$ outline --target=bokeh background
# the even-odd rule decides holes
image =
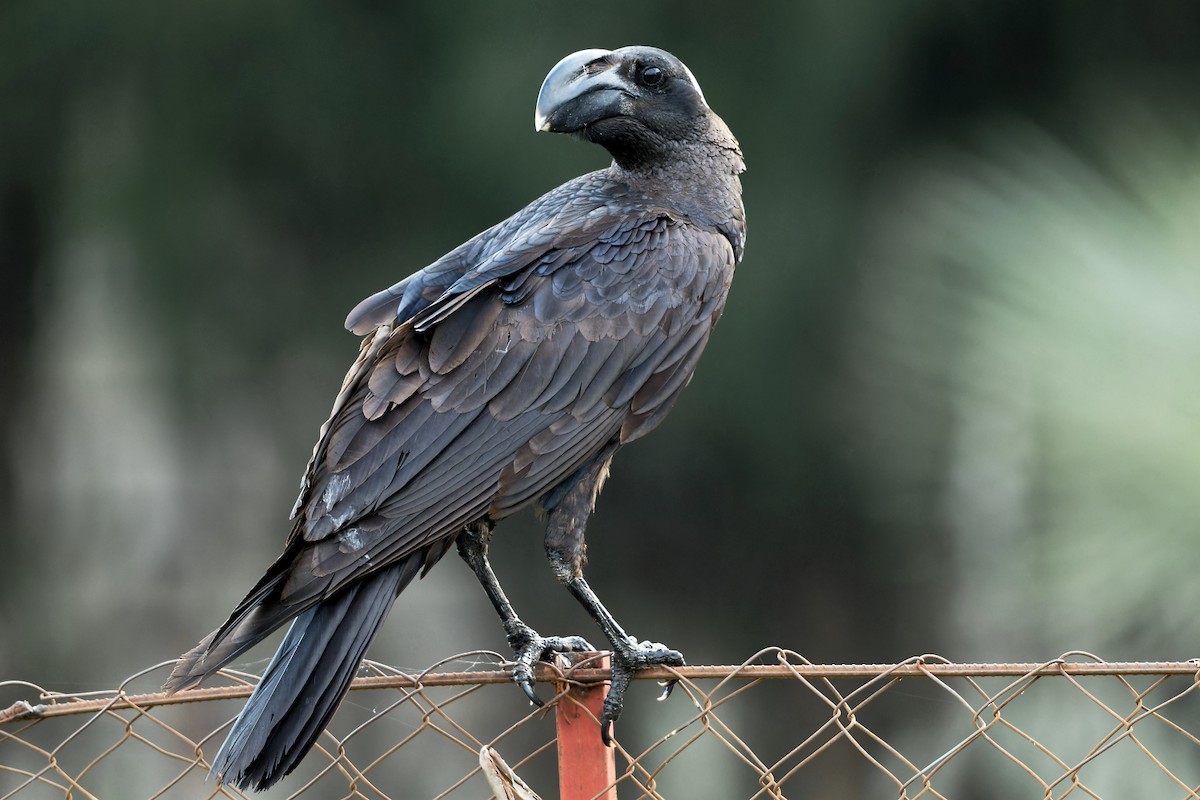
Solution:
[[[620,454],[590,530],[590,580],[631,632],[671,643],[695,663],[736,663],[767,644],[787,645],[817,662],[887,662],[930,651],[961,661],[1042,661],[1074,648],[1117,659],[1184,659],[1200,653],[1200,121],[1200,5],[1176,0],[1100,3],[1036,0],[516,3],[63,2],[6,0],[0,11],[0,675],[63,690],[99,689],[184,650],[221,621],[280,548],[301,469],[358,341],[340,327],[347,310],[568,178],[607,163],[599,147],[532,131],[533,97],[558,58],[580,48],[654,43],[683,58],[743,145],[750,240],[722,323],[679,407],[654,435]],[[466,649],[505,647],[492,611],[467,569],[451,557],[403,596],[370,656],[412,670]],[[587,619],[552,580],[531,515],[504,525],[493,548],[498,571],[524,618],[545,632],[587,632]],[[261,670],[271,650],[264,646],[240,665]]]

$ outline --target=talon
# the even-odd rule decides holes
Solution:
[[[557,637],[542,637],[526,625],[518,620],[513,620],[505,624],[510,646],[514,649],[516,663],[513,669],[513,678],[518,684],[529,701],[537,707],[544,707],[545,703],[536,693],[535,688],[534,664],[540,660],[550,660],[555,654],[569,652],[584,652],[594,649],[586,640],[579,636]]]
[[[683,666],[685,662],[681,653],[654,642],[638,642],[629,636],[629,648],[619,647],[619,640],[614,640],[614,650],[612,654],[612,671],[610,687],[605,699],[601,721],[601,736],[605,746],[612,746],[615,723],[619,718],[623,709],[625,691],[638,671],[657,665]],[[664,690],[658,700],[664,700],[670,696],[679,679],[673,678],[659,683]]]
[[[541,708],[545,704],[535,692],[535,680],[532,668],[533,657],[527,648],[523,648],[517,655],[517,662],[513,669],[513,678],[531,703]]]
[[[614,673],[610,689],[604,701],[600,724],[602,742],[607,747],[613,747],[613,735],[616,721],[620,716],[623,709],[623,695],[632,676],[632,672],[619,675]]]
[[[537,694],[534,688],[534,684],[533,680],[522,680],[518,679],[517,681],[523,692],[532,704],[538,707],[544,707],[545,703]]]

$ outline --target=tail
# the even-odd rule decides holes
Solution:
[[[400,590],[416,574],[403,563],[373,574],[325,600],[297,617],[213,762],[212,771],[221,780],[243,789],[264,790],[292,771],[316,741],[349,688],[363,656]]]
[[[291,772],[312,747],[347,691],[366,650],[401,590],[419,573],[424,555],[420,553],[373,573],[317,603],[296,618],[214,760],[211,771],[219,780],[245,790],[264,790]],[[253,618],[274,620],[278,615],[275,609],[260,607],[261,614],[247,614],[241,624],[225,625],[180,660],[166,687],[170,692],[191,686],[262,638],[281,623],[253,635],[238,635]],[[228,648],[222,632],[237,643]]]

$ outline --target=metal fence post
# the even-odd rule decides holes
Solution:
[[[585,686],[558,687],[560,692],[566,687],[569,691],[556,705],[556,722],[560,793],[560,800],[617,800],[614,748],[606,747],[602,740],[598,722],[609,683],[606,681]],[[610,669],[610,658],[606,655],[596,660],[596,653],[567,653],[566,657],[571,665],[593,658],[591,665],[603,669]]]

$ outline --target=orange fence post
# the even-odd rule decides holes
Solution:
[[[610,682],[605,681],[583,686],[570,686],[568,691],[556,705],[556,722],[560,791],[560,800],[617,800],[614,748],[606,747],[602,740],[598,721]],[[610,667],[609,656],[595,660],[597,653],[567,653],[566,656],[572,665],[595,658],[591,665],[606,670]]]

